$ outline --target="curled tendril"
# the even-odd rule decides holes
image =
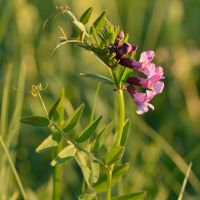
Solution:
[[[45,28],[47,23],[51,18],[55,18],[61,14],[64,14],[68,12],[69,11],[69,7],[66,5],[62,5],[60,6],[56,6],[57,11],[48,17],[44,22],[43,27],[43,31]]]
[[[39,83],[35,85],[33,83],[31,91],[32,96],[37,97],[40,93],[42,91],[46,90],[48,86],[48,84],[46,84],[44,88],[43,88],[41,83]]]

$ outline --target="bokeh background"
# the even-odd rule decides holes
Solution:
[[[148,194],[146,200],[173,200],[177,199],[189,163],[193,162],[192,171],[184,195],[184,200],[196,200],[200,199],[200,60],[200,0],[194,0],[100,0],[67,0],[63,1],[37,0],[0,0],[0,91],[1,103],[0,133],[4,139],[15,163],[30,200],[43,199],[51,199],[52,183],[51,177],[52,168],[49,164],[52,156],[48,153],[38,154],[34,150],[49,133],[49,129],[38,129],[23,125],[19,121],[22,116],[37,114],[44,115],[39,99],[30,96],[31,85],[40,82],[44,85],[48,83],[48,88],[42,93],[48,108],[58,98],[61,88],[64,87],[66,95],[65,109],[68,114],[72,113],[74,109],[83,102],[87,105],[80,126],[86,123],[92,107],[97,83],[80,77],[78,73],[98,73],[104,75],[108,75],[105,67],[87,52],[72,45],[61,46],[51,57],[51,52],[61,35],[57,25],[61,25],[67,36],[77,33],[69,18],[64,15],[50,19],[43,31],[43,24],[46,18],[56,12],[56,6],[64,4],[68,5],[74,13],[78,16],[91,5],[95,9],[90,23],[104,10],[108,10],[110,20],[115,24],[119,24],[121,28],[131,36],[129,41],[139,45],[139,52],[152,49],[156,52],[155,62],[164,67],[165,75],[165,90],[152,101],[156,109],[142,116],[135,115],[135,107],[128,94],[125,94],[127,117],[131,119],[132,125],[124,160],[130,160],[130,169],[118,189],[126,192],[146,190]],[[82,178],[80,170],[72,159],[63,166],[63,199],[76,199],[80,191]],[[2,150],[0,146],[0,199],[4,200],[11,199],[20,199],[18,189]],[[102,84],[97,102],[96,115],[103,114],[103,123],[107,123],[114,118],[114,102],[113,88]]]

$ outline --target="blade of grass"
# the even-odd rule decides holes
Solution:
[[[9,93],[10,88],[10,84],[12,73],[12,64],[8,64],[7,66],[6,64],[6,72],[4,81],[3,85],[3,89],[1,109],[1,119],[0,117],[1,127],[0,129],[1,133],[1,137],[4,138],[6,131],[7,133],[8,117],[8,109],[9,99],[10,91]],[[0,183],[3,184],[4,184],[4,188],[2,187],[0,187],[0,198],[5,196],[5,198],[7,198],[7,194],[8,186],[7,188],[8,182],[8,178],[6,171],[6,160],[4,155],[3,153],[0,157]],[[0,152],[1,154],[1,150]]]
[[[154,8],[152,13],[148,28],[144,41],[143,48],[145,49],[150,47],[153,49],[155,48],[158,37],[161,30],[161,26],[163,25],[163,22],[165,18],[167,9],[169,4],[168,1],[156,0],[154,4]]]
[[[8,110],[9,97],[10,83],[12,71],[12,64],[10,64],[6,66],[7,69],[5,77],[4,85],[3,90],[3,94],[1,108],[1,133],[3,139],[7,128],[7,124]]]
[[[6,143],[8,148],[12,145],[10,144],[16,143],[18,137],[20,125],[20,121],[21,117],[23,103],[24,97],[24,93],[22,92],[17,92],[16,94],[15,109],[14,113],[11,119],[8,130],[9,134]],[[25,67],[27,66],[23,65],[19,65],[21,66],[19,70],[19,75],[17,87],[18,88],[22,91],[24,91],[25,85],[26,72]],[[17,144],[13,144],[15,145]]]
[[[18,174],[16,170],[13,162],[9,153],[8,149],[7,149],[5,144],[0,134],[0,143],[4,151],[9,163],[11,169],[15,178],[21,193],[24,199],[25,200],[27,200],[26,194],[20,179]]]
[[[20,121],[23,103],[24,93],[22,92],[16,92],[14,97],[13,97],[15,100],[15,109],[10,121],[9,124],[8,130],[7,139],[5,142],[8,149],[10,149],[11,146],[17,146],[19,134],[20,125]],[[17,88],[21,90],[19,91],[24,91],[25,84],[26,70],[26,66],[23,61],[22,64],[20,66],[18,74],[18,79]],[[9,181],[10,177],[10,168],[5,166],[7,166],[6,161],[5,155],[4,157],[4,162],[2,167],[4,167],[4,171],[6,175],[2,180],[4,181],[5,185],[4,185],[7,190],[10,188],[12,183]],[[16,152],[12,152],[11,154],[13,162],[15,163],[16,157]]]
[[[186,162],[183,159],[176,151],[173,147],[166,142],[163,137],[159,136],[161,135],[159,134],[143,121],[141,119],[135,118],[135,124],[140,130],[154,141],[171,159],[183,174],[185,174],[185,172],[188,168],[188,166]],[[198,178],[191,169],[191,173],[189,178],[188,179],[191,184],[196,191],[199,192],[200,192],[200,182]]]
[[[178,200],[182,200],[184,191],[185,191],[186,183],[187,185],[187,180],[188,180],[192,165],[192,163],[190,163],[187,170],[184,181],[183,182],[180,193],[178,199]]]

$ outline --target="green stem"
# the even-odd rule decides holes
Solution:
[[[3,149],[10,165],[12,171],[14,175],[20,190],[22,195],[24,199],[25,200],[27,200],[26,194],[20,179],[18,174],[16,170],[13,162],[8,151],[4,142],[1,136],[0,137],[0,142]]]
[[[61,181],[61,167],[60,165],[56,165],[54,168],[53,173],[53,194],[52,199],[55,200],[60,200],[60,196],[61,190],[60,186],[61,184],[60,185]],[[57,155],[58,155],[58,154],[62,149],[63,140],[61,140],[61,141],[57,148],[56,148],[54,156]]]
[[[45,104],[42,98],[40,93],[38,93],[38,96],[44,110],[48,118],[48,112],[46,108]]]
[[[53,191],[52,200],[59,200],[60,198],[60,194],[61,188],[60,190],[61,180],[61,166],[57,165],[56,165],[53,170]],[[39,92],[38,96],[44,110],[48,118],[48,112],[46,108],[45,104],[42,98],[40,93]],[[60,144],[58,146],[55,151],[55,155],[54,156],[58,154],[61,150],[62,149],[62,145],[63,141],[61,140]]]
[[[123,131],[125,115],[124,99],[123,95],[123,91],[116,75],[115,71],[113,70],[111,70],[111,72],[116,88],[117,97],[119,110],[119,117],[118,122],[117,135],[115,143],[115,147],[121,146],[120,145]],[[106,200],[110,200],[111,199],[112,183],[112,174],[115,164],[114,164],[107,169],[109,169],[107,175],[107,187]]]
[[[125,113],[124,99],[123,94],[123,89],[122,91],[121,86],[116,75],[115,71],[111,69],[112,70],[110,70],[116,87],[117,91],[116,90],[118,103],[119,109],[119,113],[118,126],[117,139],[116,137],[115,147],[120,146],[122,135],[124,125]]]
[[[109,169],[108,167],[107,174],[107,187],[106,200],[110,200],[111,199],[112,185],[112,174],[113,168],[112,165]]]
[[[124,99],[123,95],[123,91],[122,89],[118,89],[117,92],[118,103],[119,109],[119,113],[118,128],[117,136],[115,144],[115,147],[120,146],[122,135],[124,124],[125,114]]]

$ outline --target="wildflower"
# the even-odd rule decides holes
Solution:
[[[154,111],[154,106],[148,102],[157,94],[153,91],[147,90],[146,93],[141,93],[137,92],[137,90],[131,85],[130,84],[127,88],[127,90],[131,96],[134,102],[137,106],[137,108],[136,113],[142,115],[140,114],[145,114],[143,113],[148,112],[149,108],[153,109]]]
[[[120,64],[127,67],[134,69],[135,69],[140,72],[142,72],[146,75],[150,75],[151,72],[154,71],[155,67],[156,66],[152,63],[151,62],[153,59],[155,55],[154,51],[146,51],[142,53],[140,57],[139,61],[136,61],[129,58],[123,58],[120,60]]]
[[[127,91],[128,91],[137,107],[136,113],[141,114],[143,114],[149,110],[149,108],[153,109],[154,111],[154,107],[153,105],[149,103],[155,95],[160,93],[162,92],[164,87],[164,83],[161,81],[164,77],[163,74],[163,68],[159,66],[154,66],[156,65],[152,62],[155,56],[155,55],[154,51],[145,51],[141,53],[139,61],[137,61],[133,59],[131,59],[129,55],[133,54],[137,49],[137,46],[129,44],[128,42],[123,42],[124,38],[124,34],[121,30],[118,35],[113,44],[112,43],[109,47],[111,53],[115,53],[115,57],[121,65],[137,71],[142,73],[147,77],[127,77],[127,83],[125,84],[127,87]],[[147,90],[143,93],[137,91],[135,86],[139,86]]]
[[[157,75],[150,76],[146,78],[136,77],[128,77],[127,82],[128,83],[132,85],[135,85],[140,86],[144,88],[149,89],[153,91],[157,94],[162,92],[164,87],[164,83],[160,81],[161,77],[162,79],[163,77],[156,74]]]

